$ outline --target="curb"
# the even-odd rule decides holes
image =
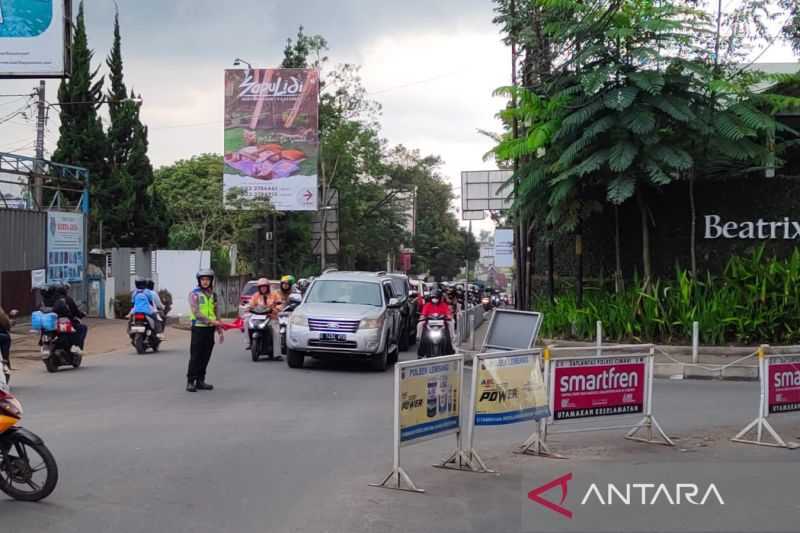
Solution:
[[[758,371],[758,367],[744,366],[736,366],[724,368],[720,370],[709,370],[705,368],[685,364],[675,363],[661,363],[655,362],[654,377],[662,379],[685,379],[727,381],[746,381],[751,382],[759,380]]]

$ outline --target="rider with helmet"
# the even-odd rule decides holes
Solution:
[[[449,340],[448,344],[452,344],[452,339],[454,339],[453,318],[451,306],[447,302],[443,300],[443,294],[441,289],[436,288],[431,291],[430,301],[424,305],[418,323],[417,337],[421,341],[418,348],[420,352],[425,350],[422,340],[423,327],[428,318],[435,315],[440,315],[445,317],[448,326]]]
[[[62,284],[55,284],[53,291],[55,301],[52,310],[56,313],[59,318],[69,318],[72,322],[75,332],[74,343],[70,350],[74,353],[80,353],[84,350],[85,342],[88,332],[88,327],[78,320],[87,316],[80,310],[75,302],[69,294],[70,287],[68,283]]]
[[[219,334],[220,343],[224,341],[222,325],[218,318],[218,310],[217,299],[213,289],[215,274],[212,269],[201,269],[196,275],[198,285],[189,295],[189,301],[191,309],[190,317],[192,322],[190,350],[190,357],[187,375],[187,391],[192,392],[199,390],[212,390],[213,386],[205,382],[206,372],[215,343],[214,338],[215,331]]]
[[[163,339],[164,323],[165,317],[162,315],[165,309],[165,307],[159,295],[155,290],[155,284],[153,279],[146,279],[146,290],[153,300],[156,311],[155,318],[155,331],[159,339]]]
[[[269,302],[271,295],[270,281],[266,278],[261,278],[256,282],[257,292],[251,296],[248,305],[248,311],[260,307],[269,308]],[[251,347],[252,335],[248,328],[247,334],[246,347],[249,351]],[[249,321],[245,321],[246,325]]]
[[[132,294],[132,301],[133,307],[130,314],[143,314],[146,316],[151,328],[158,334],[156,314],[157,310],[156,303],[150,291],[148,291],[147,280],[138,276],[135,280],[135,289]]]
[[[310,281],[309,280],[305,278],[300,278],[302,279],[298,280],[295,286],[298,292],[302,295],[304,295],[310,285]]]

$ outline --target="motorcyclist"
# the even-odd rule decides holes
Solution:
[[[11,340],[10,333],[13,322],[14,311],[12,309],[12,313],[10,317],[0,306],[0,353],[2,356],[2,360],[10,367],[10,354]]]
[[[260,278],[256,284],[257,288],[257,292],[252,295],[248,304],[247,310],[251,311],[256,308],[261,307],[269,308],[269,301],[271,296],[270,283],[268,279],[264,278]],[[246,349],[251,349],[252,334],[247,325],[248,329],[247,332]],[[249,321],[245,321],[246,325]]]
[[[132,292],[131,297],[133,306],[131,310],[131,314],[144,314],[147,318],[150,325],[154,332],[158,333],[157,307],[152,291],[149,291],[147,286],[148,284],[146,279],[138,276],[135,280],[135,290]]]
[[[443,300],[442,290],[437,288],[431,291],[430,297],[430,301],[424,305],[418,322],[417,337],[422,340],[422,335],[425,323],[430,316],[440,315],[445,317],[448,326],[447,330],[449,335],[448,342],[451,346],[454,337],[453,322],[453,317],[450,305]],[[424,342],[420,342],[419,349],[420,356],[424,350]]]
[[[159,339],[163,339],[164,335],[164,321],[166,317],[164,316],[165,307],[157,291],[155,291],[155,285],[154,280],[148,279],[146,282],[146,289],[152,298],[154,302],[156,310],[155,331]]]
[[[70,351],[79,355],[85,348],[85,342],[88,332],[88,327],[78,321],[86,316],[78,307],[75,302],[69,294],[70,287],[67,283],[55,286],[54,294],[56,300],[53,306],[53,312],[60,318],[69,318],[75,330],[75,339]]]

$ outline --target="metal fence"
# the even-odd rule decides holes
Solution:
[[[468,341],[474,340],[474,331],[478,329],[483,323],[485,319],[485,311],[482,305],[477,305],[466,308],[457,314],[457,320],[456,339],[458,345],[462,345]]]

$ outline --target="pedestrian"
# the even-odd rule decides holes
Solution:
[[[220,344],[224,341],[222,325],[217,318],[218,314],[217,299],[213,289],[214,271],[210,269],[202,269],[196,275],[198,286],[189,295],[192,325],[190,347],[190,357],[187,375],[187,391],[192,392],[199,390],[213,390],[213,386],[205,381],[207,367],[210,360],[215,342],[213,337],[216,331],[219,335]]]

